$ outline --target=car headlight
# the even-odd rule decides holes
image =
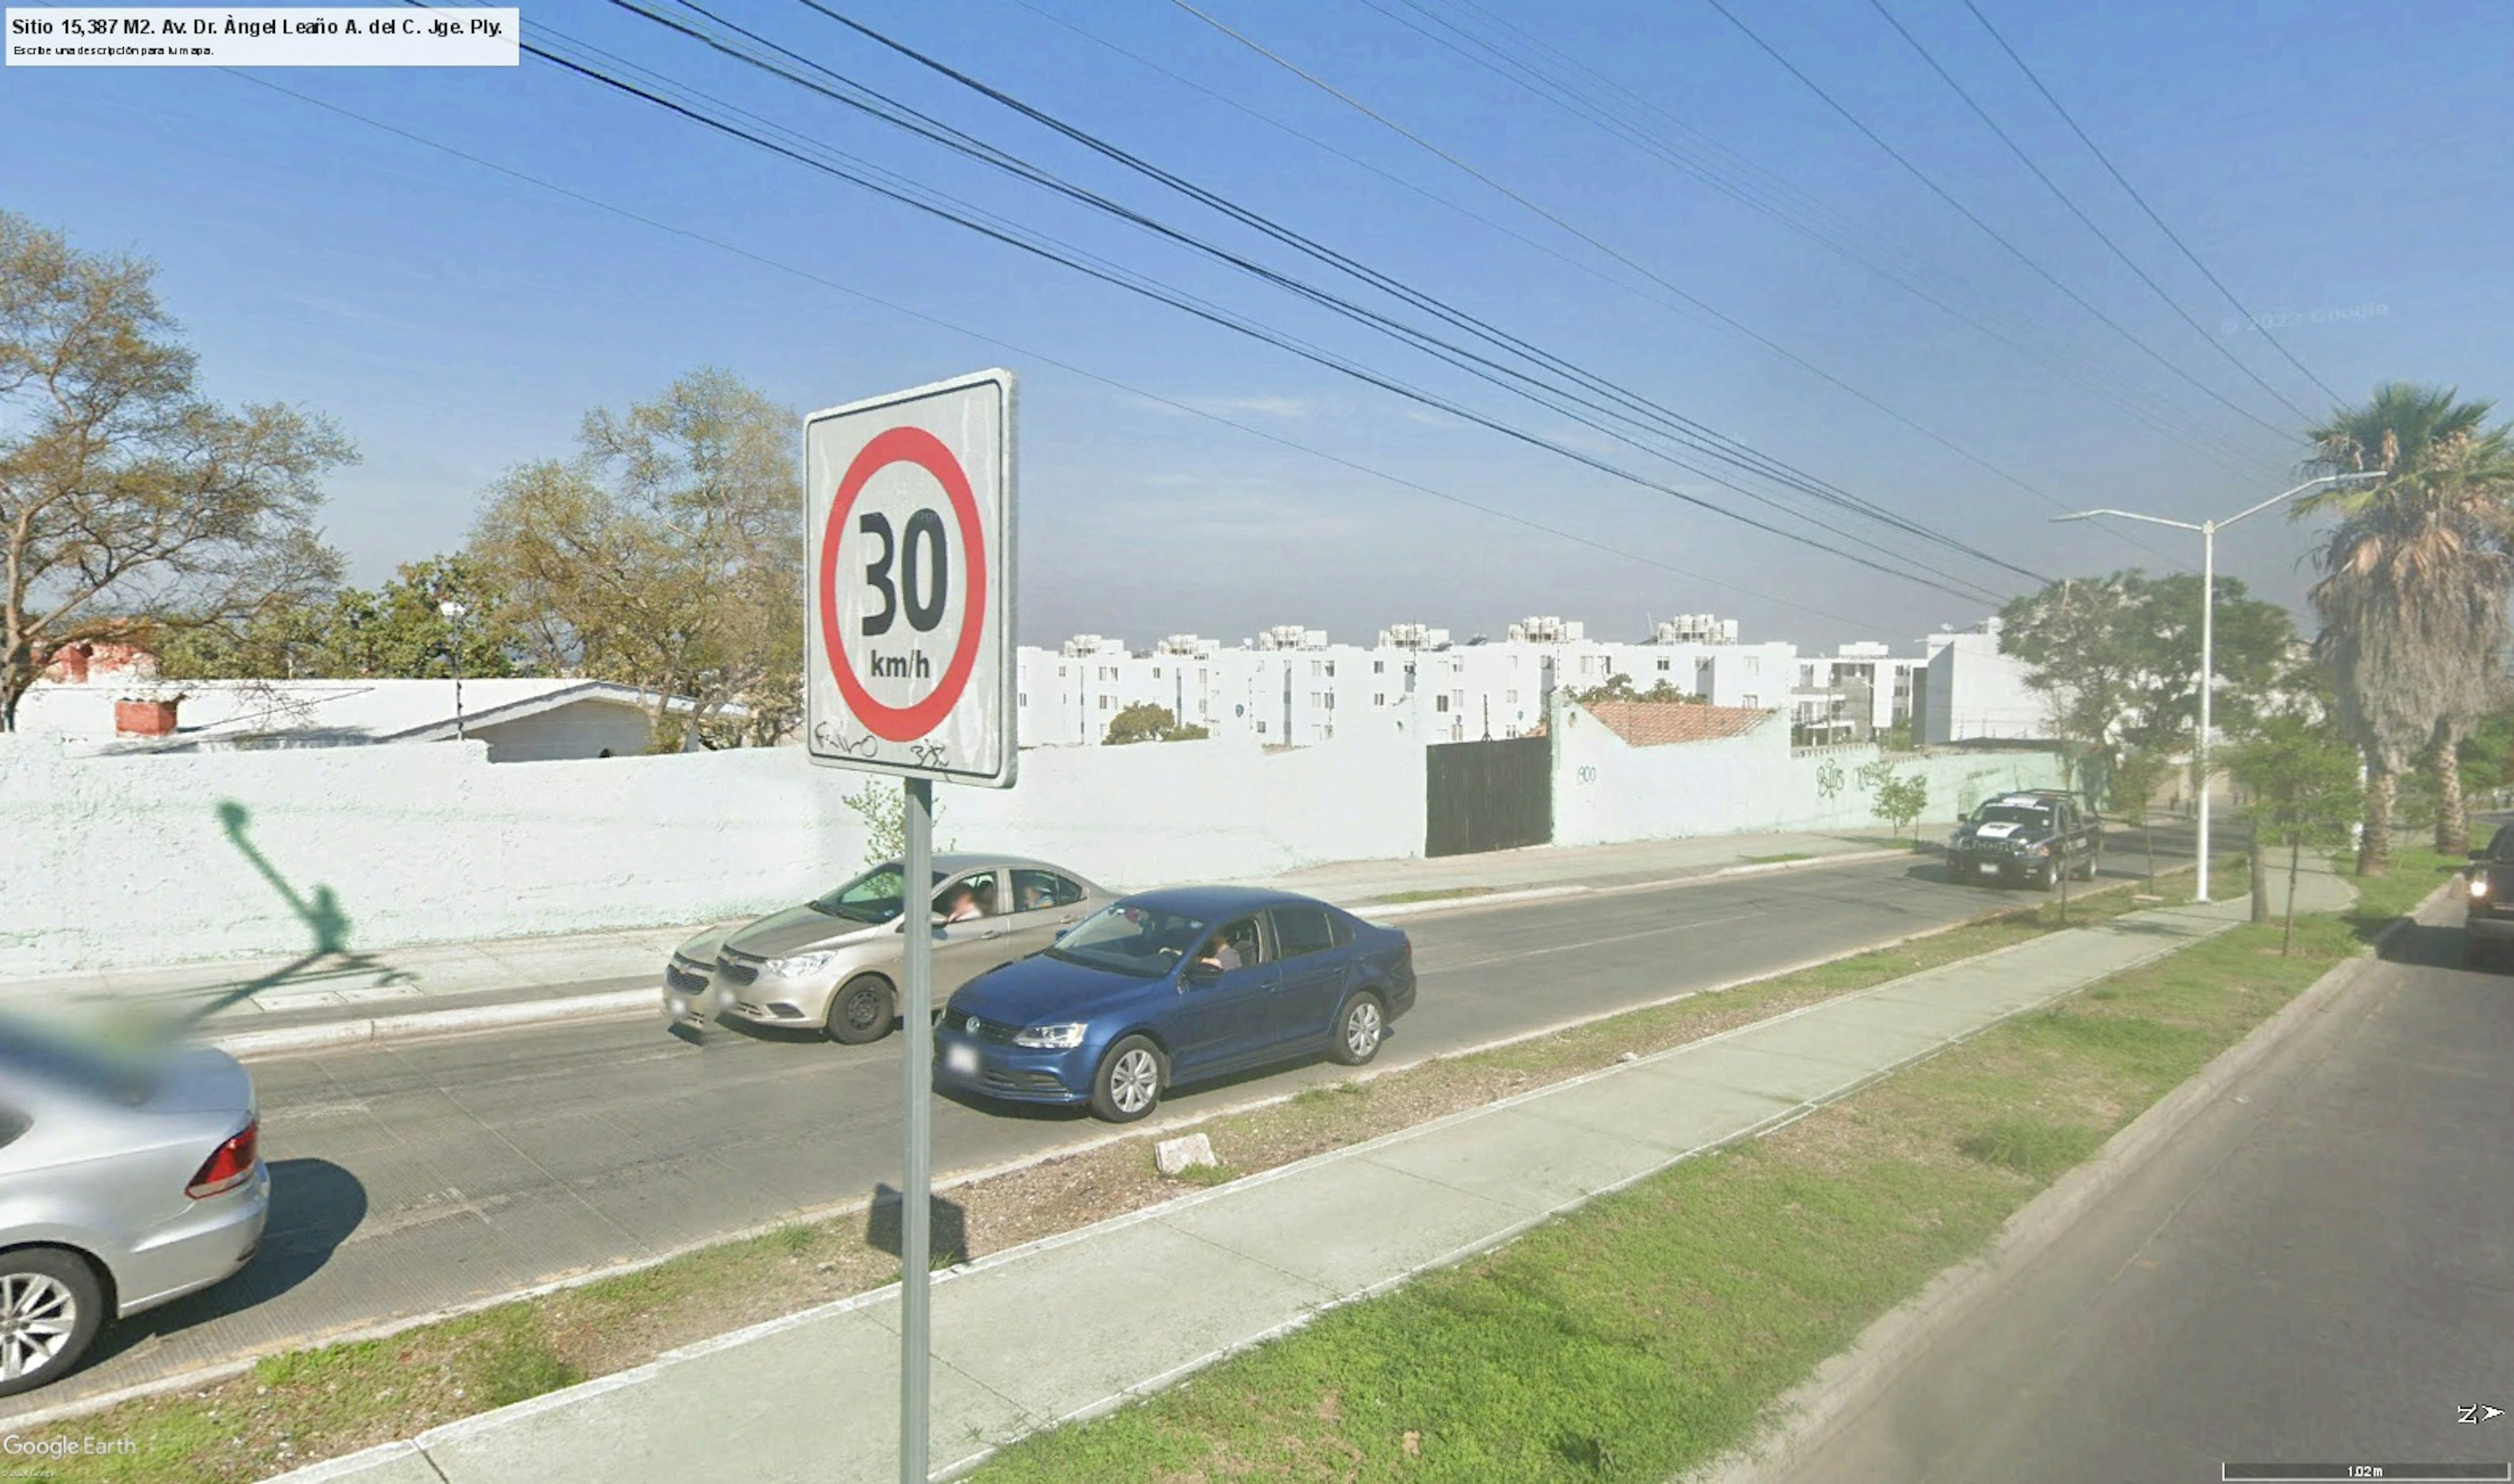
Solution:
[[[828,967],[838,955],[832,951],[818,951],[771,960],[765,965],[769,971],[781,977],[791,978],[812,974]]]
[[[2470,877],[2468,887],[2469,896],[2475,901],[2487,898],[2491,889],[2491,882],[2487,872],[2475,872]]]
[[[1081,1044],[1088,1026],[1084,1022],[1025,1027],[1013,1037],[1016,1046],[1036,1049],[1071,1049]]]

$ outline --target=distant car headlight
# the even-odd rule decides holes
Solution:
[[[2468,895],[2474,900],[2481,900],[2487,898],[2491,889],[2491,882],[2487,872],[2474,872],[2468,881]]]
[[[1016,1046],[1036,1049],[1071,1049],[1081,1044],[1088,1027],[1084,1022],[1025,1027],[1013,1037]]]
[[[830,966],[838,955],[832,951],[818,951],[771,960],[765,965],[769,971],[781,977],[792,978],[813,974]]]

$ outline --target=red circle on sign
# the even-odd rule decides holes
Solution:
[[[985,613],[987,569],[980,514],[974,494],[957,460],[938,438],[921,428],[898,425],[871,439],[850,464],[835,494],[824,531],[819,575],[822,635],[828,666],[850,709],[874,736],[896,742],[913,742],[929,734],[957,702],[975,666]],[[835,581],[838,549],[851,507],[874,472],[903,461],[920,466],[944,488],[957,520],[967,576],[964,615],[956,646],[938,685],[923,701],[906,707],[889,706],[874,699],[855,674],[840,633]]]

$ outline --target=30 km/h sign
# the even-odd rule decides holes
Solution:
[[[805,700],[808,755],[819,764],[996,787],[1012,786],[1016,772],[1013,638],[1014,376],[994,370],[810,415],[805,423],[805,481],[810,546]]]
[[[900,990],[903,1112],[900,1470],[903,1484],[924,1484],[929,1477],[932,949],[940,914],[931,910],[932,788],[936,780],[1009,788],[1017,771],[1013,617],[1014,376],[995,370],[811,415],[805,422],[805,489],[809,550],[805,692],[808,753],[815,764],[902,775],[904,840],[900,926],[905,939]]]

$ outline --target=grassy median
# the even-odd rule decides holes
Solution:
[[[1704,1156],[1547,1224],[1500,1252],[1321,1317],[1310,1327],[1104,1420],[1025,1440],[980,1472],[988,1480],[1165,1479],[1665,1479],[1750,1440],[1772,1402],[1940,1271],[1983,1248],[2007,1216],[2437,886],[2443,858],[2402,851],[2389,878],[2370,882],[2355,911],[2299,918],[2292,956],[2281,955],[2279,924],[2242,927],[2013,1021],[1761,1140]],[[2240,868],[2223,877],[2228,894],[2248,889]]]
[[[10,1465],[27,1472],[0,1476],[99,1484],[252,1480],[642,1363],[674,1346],[895,1281],[897,1261],[869,1244],[861,1213],[710,1247],[629,1274],[369,1342],[330,1345],[270,1358],[241,1377],[28,1430],[34,1436],[131,1440],[130,1453]],[[2055,899],[1985,898],[1990,914],[1969,924],[1727,990],[1707,992],[1470,1056],[1442,1058],[1201,1122],[1224,1165],[1169,1180],[1154,1171],[1149,1138],[1129,1139],[951,1189],[947,1197],[963,1208],[969,1255],[981,1255],[1176,1197],[1186,1183],[1214,1183],[1410,1126],[1489,1101],[1926,969],[2026,941],[2063,927]],[[2069,926],[2137,908],[2132,884],[2071,898]],[[1968,1130],[2015,1143],[2030,1164],[2048,1146],[2032,1130]],[[2187,900],[2187,881],[2168,876],[2160,885],[2169,900]],[[1077,1446],[1063,1435],[1037,1446],[1050,1451]],[[1184,1464],[1184,1478],[1216,1464]],[[2240,869],[2223,889],[2241,889]]]

